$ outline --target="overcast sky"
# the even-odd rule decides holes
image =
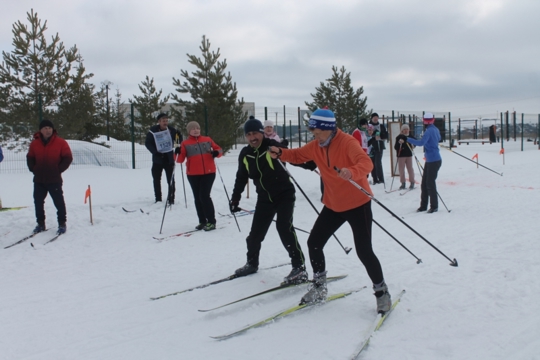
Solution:
[[[206,35],[215,51],[219,48],[241,96],[259,107],[305,106],[317,86],[332,75],[331,66],[344,66],[351,75],[354,88],[363,87],[369,109],[376,111],[451,111],[453,116],[496,116],[498,111],[513,111],[540,114],[540,0],[337,0],[333,1],[275,0],[128,0],[4,0],[0,18],[0,50],[12,52],[12,25],[19,20],[27,23],[26,12],[33,8],[41,19],[47,20],[49,38],[57,32],[66,46],[78,45],[88,72],[95,74],[92,81],[96,85],[105,80],[113,81],[112,88],[119,88],[125,100],[140,92],[137,86],[147,75],[154,78],[157,86],[167,93],[173,92],[172,77],[180,78],[180,70],[194,71],[194,67],[188,63],[186,54],[200,55],[201,36]]]

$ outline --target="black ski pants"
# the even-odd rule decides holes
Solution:
[[[214,205],[210,195],[216,175],[214,172],[210,174],[200,175],[188,175],[187,177],[193,192],[196,210],[199,221],[199,224],[205,224],[209,223],[216,224]]]
[[[291,194],[280,198],[270,202],[257,201],[250,233],[246,239],[247,247],[247,262],[253,266],[259,267],[259,255],[262,243],[266,235],[275,215],[277,214],[276,223],[276,228],[282,243],[289,255],[293,268],[297,268],[305,265],[305,259],[299,243],[296,234],[293,224],[293,215],[295,200],[295,195]]]
[[[320,273],[326,271],[325,257],[323,249],[331,236],[347,221],[352,228],[356,252],[358,257],[364,266],[373,284],[380,284],[384,279],[381,265],[372,248],[372,221],[371,200],[365,204],[356,208],[342,212],[336,212],[324,206],[314,225],[308,240],[308,245],[311,264],[314,273]]]
[[[168,199],[174,202],[175,196],[175,183],[174,178],[171,184],[171,180],[173,175],[174,168],[174,164],[160,164],[154,162],[152,166],[151,171],[153,179],[153,183],[155,196],[156,201],[162,201],[161,180],[163,170],[165,170],[168,186],[170,183],[170,189],[168,189]]]
[[[438,174],[438,172],[442,164],[442,160],[438,160],[440,161],[428,162],[425,163],[424,171],[421,184],[421,202],[420,207],[423,209],[427,209],[428,201],[429,199],[430,206],[433,210],[438,208],[438,195],[436,185],[436,181]]]
[[[374,151],[372,148],[372,155],[373,153],[372,161],[374,166],[372,171],[371,173],[374,185],[376,183],[384,183],[384,176],[382,163],[383,149],[378,149]],[[373,145],[373,147],[381,145],[378,142]]]
[[[35,212],[37,223],[44,225],[46,216],[45,215],[44,205],[47,194],[51,194],[50,195],[57,210],[57,219],[59,225],[66,223],[67,215],[66,207],[63,195],[62,183],[34,183],[34,190],[33,194],[35,207]]]

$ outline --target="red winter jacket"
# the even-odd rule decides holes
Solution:
[[[182,164],[187,157],[186,172],[187,175],[203,175],[217,172],[212,152],[217,150],[218,154],[217,158],[222,156],[222,150],[210,137],[204,136],[193,137],[195,136],[190,136],[181,143],[181,151],[177,158],[177,162]]]
[[[46,145],[40,132],[34,133],[34,139],[31,143],[27,157],[27,165],[30,171],[34,173],[34,183],[62,183],[61,173],[65,171],[70,165],[73,159],[71,151],[67,142],[58,136],[55,129],[52,135]]]

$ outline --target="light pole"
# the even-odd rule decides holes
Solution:
[[[109,118],[109,99],[108,95],[109,85],[113,83],[107,80],[103,83],[105,84],[106,92],[106,117],[107,135],[107,141],[111,140],[110,139],[110,135]]]

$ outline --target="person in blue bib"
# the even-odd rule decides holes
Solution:
[[[424,154],[426,161],[422,178],[421,187],[421,202],[417,212],[427,211],[427,213],[433,213],[438,211],[438,195],[436,185],[437,174],[442,164],[442,160],[439,149],[439,143],[441,139],[440,131],[438,129],[434,124],[435,120],[433,113],[425,113],[423,120],[425,128],[424,134],[420,140],[417,140],[411,137],[407,137],[407,142],[416,146],[424,146]],[[428,211],[428,200],[430,207]]]

